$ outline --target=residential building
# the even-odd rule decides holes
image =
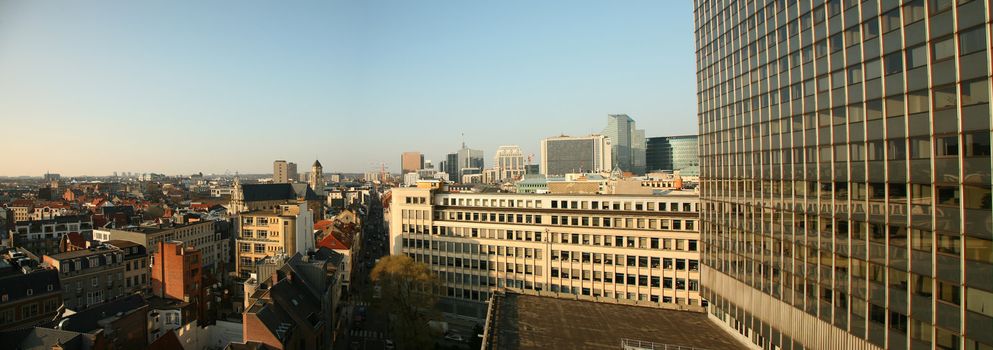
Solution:
[[[33,213],[35,203],[31,200],[22,199],[20,200],[15,200],[5,205],[9,209],[13,212],[14,219],[15,223],[18,222],[27,221],[31,220]]]
[[[990,349],[993,345],[993,212],[991,208],[990,83],[990,1],[698,1],[695,6],[702,237],[703,243],[703,296],[710,301],[711,314],[757,347],[775,349]]]
[[[519,179],[525,174],[525,161],[523,153],[518,145],[505,145],[498,148],[494,157],[494,166],[497,173],[496,177],[498,181],[511,181]]]
[[[10,241],[13,247],[22,247],[38,255],[54,254],[60,252],[59,245],[65,235],[72,233],[79,234],[85,239],[93,237],[93,224],[91,215],[80,215],[78,216],[61,216],[50,219],[19,221],[15,223],[14,230],[10,232]]]
[[[696,135],[655,137],[648,139],[647,162],[649,171],[679,171],[681,175],[690,176],[699,176],[698,136]]]
[[[297,166],[296,163],[290,162],[283,160],[276,160],[273,164],[273,183],[288,183],[297,182],[298,178]]]
[[[611,143],[611,158],[613,162],[613,167],[618,167],[622,170],[638,175],[645,173],[646,151],[647,147],[645,138],[644,129],[636,129],[636,122],[626,114],[613,114],[608,116],[608,121],[607,125],[603,131],[603,135],[610,139]]]
[[[88,334],[102,334],[105,341],[114,349],[144,349],[147,345],[146,329],[149,304],[139,295],[129,295],[122,298],[112,301],[78,312],[60,320],[55,327],[60,330]]]
[[[261,343],[274,348],[287,350],[304,349],[331,349],[339,320],[339,304],[342,291],[341,286],[343,263],[342,256],[328,249],[323,248],[306,254],[296,253],[289,258],[277,262],[281,266],[268,276],[259,275],[258,279],[249,279],[246,283],[246,310],[243,314],[243,327],[244,343]]]
[[[424,156],[419,152],[413,151],[411,152],[406,152],[402,153],[401,158],[401,175],[417,171],[424,168]]]
[[[189,246],[197,249],[202,255],[202,267],[219,278],[225,269],[220,266],[230,264],[230,240],[224,237],[219,227],[224,222],[205,221],[182,224],[171,223],[148,226],[127,227],[120,229],[99,229],[94,231],[94,239],[101,242],[106,242],[114,240],[134,242],[147,248],[147,254],[153,255],[161,242],[182,242]]]
[[[206,297],[206,289],[203,278],[203,254],[194,247],[179,241],[159,241],[153,254],[151,268],[151,290],[153,295],[159,298],[178,300],[190,304],[196,313],[182,316],[186,323],[194,320],[206,320],[205,314],[209,301]]]
[[[304,202],[299,204],[283,204],[272,210],[259,210],[242,213],[238,216],[239,227],[235,242],[236,248],[236,266],[235,271],[246,277],[252,272],[252,265],[268,256],[285,255],[290,256],[298,252],[305,253],[316,246],[313,230],[315,220]]]
[[[25,329],[53,321],[61,315],[63,302],[62,287],[57,270],[38,268],[37,258],[22,249],[7,248],[0,260],[0,330],[5,331]]]
[[[124,263],[125,267],[124,280],[125,288],[128,294],[139,293],[145,295],[150,293],[150,264],[148,251],[145,246],[134,242],[122,240],[109,240],[104,243],[117,248],[124,252]]]
[[[392,188],[390,242],[391,254],[403,254],[430,265],[443,281],[442,296],[457,303],[486,301],[494,290],[508,288],[549,292],[571,297],[578,295],[609,300],[626,300],[676,308],[705,305],[699,294],[698,198],[696,193],[688,191],[673,191],[663,195],[574,195],[475,193],[456,193],[426,188]]]
[[[568,173],[601,172],[608,172],[613,169],[612,152],[612,142],[607,136],[597,134],[580,137],[562,136],[543,139],[541,143],[541,170],[543,175],[564,175]]]
[[[43,256],[43,262],[58,271],[63,294],[65,307],[72,310],[81,310],[126,295],[124,280],[125,265],[123,251],[115,247],[100,244],[84,249]]]

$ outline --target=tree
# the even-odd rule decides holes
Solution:
[[[381,288],[381,297],[378,302],[379,306],[383,308],[394,316],[395,321],[392,327],[397,345],[401,349],[421,349],[430,348],[434,341],[435,335],[428,323],[434,318],[437,299],[434,291],[440,283],[426,264],[417,262],[404,255],[384,256],[374,267],[370,275],[372,282]]]

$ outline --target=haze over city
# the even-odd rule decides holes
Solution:
[[[40,175],[48,171],[68,175],[108,175],[112,171],[173,173],[262,173],[271,171],[271,159],[285,159],[307,165],[317,156],[331,172],[365,172],[384,161],[391,172],[399,170],[398,152],[415,149],[436,163],[464,142],[491,158],[498,145],[516,144],[537,157],[539,139],[560,134],[579,135],[602,131],[607,114],[627,113],[637,120],[649,137],[697,133],[691,1],[626,1],[622,5],[590,1],[547,2],[505,1],[484,4],[453,1],[305,1],[288,4],[267,1],[163,2],[102,1],[94,2],[0,1],[0,114],[4,131],[0,147],[17,150],[0,162],[0,176]]]

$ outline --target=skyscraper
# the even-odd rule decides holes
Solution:
[[[608,123],[602,134],[610,139],[612,145],[611,154],[613,165],[625,171],[629,171],[636,174],[643,174],[645,171],[646,143],[644,131],[636,128],[636,122],[626,114],[618,114],[614,115],[608,115]]]
[[[525,163],[523,153],[518,145],[510,145],[508,146],[499,146],[494,157],[494,162],[497,173],[497,180],[509,180],[518,178],[524,175],[525,171]]]
[[[680,171],[680,175],[687,175],[694,176],[699,174],[698,138],[697,135],[688,135],[686,136],[677,136],[657,137],[649,138],[647,142],[647,170]]]
[[[700,146],[704,297],[710,301],[710,314],[765,349],[876,349],[990,349],[993,344],[993,231],[990,198],[990,1],[919,0],[915,1],[733,1],[695,0]]]
[[[273,183],[287,183],[296,182],[298,178],[297,167],[296,163],[290,162],[283,160],[276,160],[273,164]]]
[[[424,167],[424,156],[419,152],[413,151],[415,152],[406,152],[402,153],[401,158],[401,164],[402,174],[404,174],[412,172],[416,172]]]
[[[541,150],[541,173],[547,175],[564,175],[568,173],[595,172],[607,172],[612,170],[611,149],[612,145],[610,139],[604,135],[594,135],[580,137],[562,136],[543,139],[540,146]]]

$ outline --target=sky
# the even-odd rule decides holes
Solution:
[[[697,133],[692,1],[538,1],[392,0],[317,1],[125,0],[61,1],[0,0],[0,155],[0,176],[39,176],[47,171],[68,175],[108,175],[113,172],[202,173],[269,173],[276,158],[298,163],[301,172],[307,171],[317,156],[327,172],[366,172],[383,164],[397,172],[402,151],[419,151],[436,164],[464,142],[471,148],[484,150],[488,167],[497,146],[515,144],[537,159],[540,139],[561,134],[580,135],[603,131],[608,114],[630,114],[649,137]]]

